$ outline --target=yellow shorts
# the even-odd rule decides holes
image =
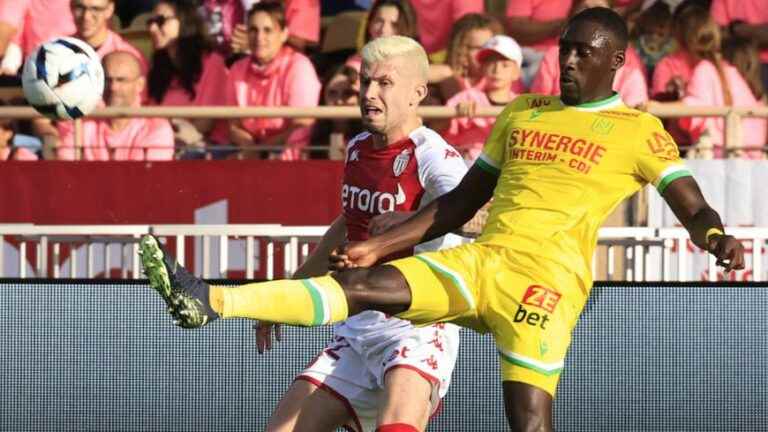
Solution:
[[[491,244],[471,243],[454,248],[422,254],[386,263],[399,269],[409,283],[412,295],[411,308],[397,316],[421,324],[448,321],[493,334],[501,359],[502,379],[527,383],[542,389],[554,396],[573,329],[587,298],[591,284],[555,262]]]

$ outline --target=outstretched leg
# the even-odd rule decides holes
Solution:
[[[340,321],[365,310],[377,310],[390,314],[396,314],[407,310],[411,302],[411,292],[405,277],[397,268],[390,266],[354,269],[328,276],[298,280],[280,280],[249,284],[238,287],[224,287],[210,286],[190,273],[167,254],[154,236],[144,236],[140,244],[141,260],[151,285],[163,298],[179,326],[187,328],[201,327],[220,317],[239,317],[304,326],[328,324]]]

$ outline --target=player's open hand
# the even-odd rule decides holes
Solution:
[[[414,213],[412,212],[386,212],[372,218],[369,224],[368,230],[372,237],[387,231],[404,222]]]
[[[725,268],[726,273],[732,270],[740,270],[745,268],[744,259],[744,248],[740,241],[729,235],[716,235],[711,237],[708,246],[709,250],[717,259],[716,264]]]
[[[329,268],[333,271],[342,271],[348,269],[360,267],[369,267],[376,263],[380,258],[376,252],[376,249],[370,241],[362,242],[350,242],[332,251],[329,258],[330,264]]]
[[[257,342],[257,349],[259,354],[262,354],[266,351],[271,350],[273,345],[272,334],[274,330],[275,339],[279,342],[282,341],[281,328],[280,324],[263,321],[260,321],[253,326],[256,334]]]

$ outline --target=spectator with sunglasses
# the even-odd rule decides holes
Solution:
[[[154,52],[148,79],[148,91],[151,104],[170,106],[208,106],[225,105],[226,101],[222,87],[228,80],[228,73],[224,58],[212,50],[203,21],[192,2],[181,0],[160,0],[153,9],[153,16],[147,21]],[[206,119],[173,119],[177,144],[195,148],[208,144],[225,144],[228,140],[227,121]]]
[[[282,1],[261,1],[253,6],[248,14],[248,30],[251,55],[234,63],[231,69],[227,95],[228,105],[244,107],[249,106],[273,106],[314,107],[318,105],[321,86],[313,65],[307,57],[286,44],[289,34],[286,25],[286,16]],[[230,139],[236,146],[247,147],[240,155],[250,158],[277,157],[285,161],[302,158],[301,148],[308,146],[312,126],[314,122],[313,118],[245,118],[230,121]],[[280,151],[253,151],[257,147],[279,147]]]

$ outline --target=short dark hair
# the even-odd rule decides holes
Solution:
[[[256,13],[261,12],[268,14],[278,25],[281,29],[285,29],[287,24],[285,8],[281,0],[266,0],[254,4],[248,12],[247,17],[249,21]]]
[[[569,20],[569,25],[579,21],[584,21],[596,23],[612,35],[618,48],[626,49],[629,38],[628,28],[624,19],[616,12],[610,8],[602,7],[594,7],[583,10]]]

